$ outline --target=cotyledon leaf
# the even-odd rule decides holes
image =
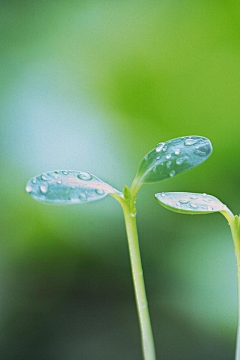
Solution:
[[[168,209],[179,213],[192,214],[206,214],[216,212],[230,212],[226,205],[219,200],[215,197],[211,195],[197,193],[179,192],[165,192],[155,194],[157,201],[164,207]]]
[[[145,156],[140,165],[134,182],[140,184],[152,183],[167,179],[182,173],[200,164],[208,158],[212,152],[212,146],[210,140],[204,137],[198,136],[184,136],[161,143],[160,143],[151,151]]]
[[[123,194],[108,184],[104,182],[95,176],[86,172],[62,170],[52,171],[37,176],[29,180],[26,187],[26,191],[36,200],[43,202],[57,204],[73,204],[84,203],[101,199],[110,194],[116,194],[120,196]]]

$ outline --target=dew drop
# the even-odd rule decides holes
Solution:
[[[188,159],[188,157],[186,156],[181,158],[180,158],[176,160],[176,164],[178,165],[182,165],[181,164]]]
[[[183,199],[178,201],[182,204],[186,204],[189,203],[189,200],[185,199],[186,200]]]
[[[191,207],[195,209],[199,207],[198,206],[196,203],[192,203],[192,202],[188,205]]]
[[[148,156],[147,154],[144,158],[147,162],[148,159]]]
[[[32,183],[35,184],[37,183],[37,181],[34,177],[34,179],[32,179]]]
[[[169,174],[170,177],[172,177],[176,174],[175,170],[172,170]]]
[[[176,204],[176,206],[180,208],[181,206],[181,204],[179,200]]]
[[[166,145],[162,148],[162,149],[164,153],[167,149],[167,145]]]
[[[100,195],[104,195],[105,193],[106,192],[102,189],[97,189],[95,190],[96,194]]]
[[[161,193],[161,196],[164,197],[165,197],[165,193]]]
[[[62,174],[67,175],[68,175],[68,171],[62,171]]]
[[[157,156],[156,159],[158,160],[162,157],[159,156]]]
[[[166,159],[170,159],[171,158],[171,154],[167,154],[169,155],[166,155]]]
[[[197,199],[199,198],[195,195],[191,195],[190,198],[193,199]]]
[[[42,176],[41,174],[41,179],[45,181],[49,180],[48,179],[48,177],[47,176],[43,174]]]
[[[165,144],[166,143],[159,143],[156,148],[156,152],[160,152],[163,148]]]
[[[88,181],[92,179],[93,178],[90,174],[85,172],[82,172],[76,176],[81,180]]]
[[[184,143],[186,145],[184,146],[189,146],[193,145],[198,142],[199,139],[195,139],[190,138],[186,139]]]
[[[40,190],[42,194],[46,194],[48,190],[48,189],[47,185],[41,185],[40,188]]]
[[[83,201],[87,199],[87,195],[84,193],[83,193],[79,195],[79,199]]]
[[[135,217],[136,215],[136,210],[133,210],[131,213],[131,217]]]
[[[167,168],[169,169],[172,163],[173,162],[169,161],[166,163]]]
[[[174,153],[176,154],[174,155],[179,155],[180,153],[180,149],[176,149]]]
[[[26,187],[26,190],[28,193],[32,191],[33,190],[31,186],[31,185],[28,184]]]
[[[206,152],[199,150],[196,149],[194,152],[196,154],[200,156],[205,156],[208,154]]]
[[[214,209],[210,206],[208,206],[207,209],[209,211],[213,211]]]
[[[208,195],[205,193],[203,193],[203,197],[206,197]]]
[[[62,180],[58,180],[57,183],[60,184],[62,183]]]
[[[59,171],[54,171],[55,174],[59,174]]]

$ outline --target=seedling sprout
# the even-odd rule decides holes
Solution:
[[[195,167],[200,164],[208,158],[212,151],[211,143],[207,138],[199,136],[186,136],[160,143],[151,151],[147,154],[141,162],[135,177],[130,188],[125,185],[122,192],[119,191],[110,185],[104,182],[95,176],[86,172],[78,171],[60,170],[47,172],[33,178],[27,183],[26,190],[34,199],[45,203],[60,204],[80,204],[102,199],[109,194],[118,201],[122,208],[125,221],[129,250],[135,294],[137,308],[142,342],[142,348],[144,360],[156,360],[154,343],[143,276],[140,252],[136,222],[136,201],[138,192],[143,185],[161,181],[171,178]]]

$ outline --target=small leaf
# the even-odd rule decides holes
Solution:
[[[169,192],[165,193],[159,193],[155,194],[157,201],[163,206],[168,209],[179,213],[196,214],[206,214],[215,212],[230,211],[222,202],[213,196],[205,194],[194,193],[182,192]]]
[[[63,204],[73,204],[84,203],[101,199],[110,194],[116,194],[121,196],[121,193],[108,184],[91,174],[79,171],[67,171],[51,171],[38,176],[28,181],[26,188],[26,191],[36,200],[48,203]]]
[[[212,152],[212,147],[211,143],[207,138],[199,136],[189,136],[187,137],[182,137],[171,140],[164,143],[159,143],[156,148],[149,152],[142,161],[139,167],[138,172],[134,181],[135,183],[142,184],[157,182],[175,176],[192,168],[200,164],[208,158]]]

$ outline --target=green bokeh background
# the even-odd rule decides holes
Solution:
[[[123,218],[119,204],[110,197],[96,203],[68,206],[47,206],[36,202],[25,193],[24,188],[28,178],[48,170],[71,169],[91,172],[119,189],[125,184],[130,185],[142,157],[159,142],[183,135],[202,135],[211,139],[215,150],[208,161],[191,172],[158,184],[143,187],[138,198],[138,222],[143,264],[158,359],[184,360],[233,359],[237,321],[237,292],[234,250],[228,225],[222,215],[194,216],[174,214],[160,207],[154,199],[154,193],[161,191],[181,191],[206,192],[219,198],[238,214],[240,194],[239,176],[240,92],[240,4],[238,0],[84,1],[1,1],[0,7],[1,47],[0,148],[1,152],[0,301],[0,338],[1,360],[93,360],[141,360],[141,349]]]

